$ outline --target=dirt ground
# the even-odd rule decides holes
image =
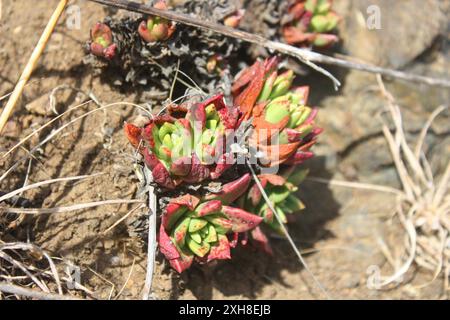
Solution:
[[[385,193],[337,187],[308,180],[300,188],[299,194],[307,208],[288,230],[303,251],[308,265],[333,298],[342,299],[440,299],[446,297],[441,278],[422,288],[418,288],[432,279],[432,274],[415,270],[408,272],[408,283],[386,290],[378,290],[368,287],[367,280],[379,271],[386,276],[393,271],[380,250],[379,239],[404,239],[396,224],[390,222],[395,198]],[[81,283],[102,298],[138,299],[141,295],[146,271],[146,248],[143,239],[131,232],[132,226],[145,216],[145,210],[138,210],[110,231],[104,232],[136,205],[101,206],[88,210],[26,218],[19,227],[3,233],[3,241],[32,241],[57,257],[81,267]],[[32,207],[66,206],[76,203],[113,199],[135,199],[138,183],[133,170],[133,150],[122,133],[122,122],[133,120],[137,113],[133,106],[120,105],[93,114],[71,125],[38,150],[31,164],[29,183],[55,178],[100,173],[104,175],[74,183],[55,184],[25,193],[25,197],[32,200]],[[398,180],[378,123],[371,119],[382,102],[366,89],[377,84],[374,76],[330,68],[345,83],[340,92],[334,93],[328,81],[314,75],[304,78],[305,83],[313,85],[312,103],[321,106],[321,125],[326,128],[316,152],[318,156],[306,164],[311,170],[311,177],[377,183],[398,187]],[[273,238],[274,257],[247,248],[236,248],[233,260],[208,267],[195,266],[181,275],[175,274],[158,254],[154,284],[154,296],[159,299],[312,299],[323,298],[308,274],[299,264],[294,253],[285,240]],[[88,39],[90,26],[108,14],[102,6],[82,0],[71,1],[81,8],[81,25],[79,29],[66,28],[67,15],[61,20],[7,128],[7,136],[0,139],[0,151],[4,152],[36,128],[53,118],[54,114],[48,110],[48,96],[55,87],[66,85],[93,94],[103,104],[118,102],[145,103],[140,91],[120,90],[92,75],[91,69],[83,64],[84,42]],[[0,97],[12,90],[57,1],[3,0],[0,24]],[[449,91],[402,83],[389,83],[389,87],[405,110],[408,129],[415,134],[434,108],[449,101]],[[440,70],[449,70],[449,53],[440,47],[426,50],[406,70],[439,75]],[[434,160],[437,169],[447,162],[450,150],[447,112],[434,126],[431,144],[445,156]],[[93,102],[69,113],[23,146],[29,150],[56,128],[97,107]],[[87,100],[85,94],[68,89],[57,93],[57,111],[62,112]],[[22,186],[29,165],[26,161],[0,183],[0,190],[7,192]],[[18,159],[26,154],[26,150],[20,148],[7,158],[0,158],[1,175]]]

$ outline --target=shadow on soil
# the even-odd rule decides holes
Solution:
[[[282,271],[286,270],[290,272],[298,273],[303,269],[288,242],[283,239],[272,238],[271,242],[274,252],[274,257],[254,249],[250,246],[236,248],[233,252],[233,260],[219,263],[214,267],[195,266],[180,276],[184,281],[184,287],[188,289],[199,299],[212,299],[214,290],[218,290],[225,296],[241,295],[247,298],[253,299],[257,297],[260,290],[271,283],[276,283],[288,289],[291,285],[283,282]],[[290,233],[300,250],[311,248],[317,242],[334,236],[325,227],[327,222],[337,217],[339,210],[339,205],[333,197],[332,192],[326,184],[305,184],[300,186],[299,196],[304,202],[307,208],[303,212],[298,214],[297,222],[289,225]],[[328,179],[333,175],[325,169],[325,157],[318,157],[304,164],[310,168],[310,175]],[[181,293],[177,280],[173,284],[172,299],[177,299]]]

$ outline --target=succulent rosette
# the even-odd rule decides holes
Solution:
[[[222,260],[231,259],[231,249],[234,245],[227,236],[249,231],[255,228],[262,222],[262,218],[241,209],[225,205],[230,203],[246,191],[251,177],[247,174],[239,179],[224,186],[225,192],[202,199],[188,194],[177,198],[171,199],[162,216],[159,238],[160,250],[169,261],[172,267],[180,273],[190,267],[194,261],[205,263],[215,260]]]
[[[150,16],[145,20],[141,22],[138,28],[138,32],[141,37],[144,41],[149,42],[164,41],[170,38],[175,31],[176,30],[175,23],[173,22],[157,16]],[[163,0],[158,2],[153,6],[157,9],[163,10],[167,10],[167,3]]]
[[[169,108],[169,114],[155,117],[143,128],[139,128],[131,124],[125,124],[125,132],[130,142],[143,154],[146,165],[151,169],[154,181],[160,185],[169,189],[173,189],[182,183],[198,183],[208,179],[217,179],[224,172],[233,165],[233,158],[226,150],[225,142],[227,130],[235,130],[239,113],[237,109],[226,106],[222,95],[218,95],[200,103],[194,104],[187,109],[182,106]],[[184,117],[179,117],[180,113]]]
[[[232,90],[235,97],[234,102],[243,112],[243,119],[253,119],[252,124],[255,129],[250,141],[250,145],[256,148],[264,154],[262,165],[273,167],[282,164],[292,165],[299,164],[314,155],[309,150],[316,142],[316,137],[323,131],[315,125],[315,120],[318,110],[307,106],[309,87],[298,87],[292,88],[294,74],[290,69],[280,74],[277,70],[277,58],[271,58],[264,61],[257,61],[254,65],[243,71],[234,84]]]
[[[258,176],[259,180],[282,223],[286,224],[294,219],[293,214],[303,210],[305,207],[301,200],[294,194],[298,189],[298,185],[304,180],[308,173],[307,169],[298,170],[293,166],[288,168],[280,175],[270,174],[262,174]],[[269,207],[257,185],[253,184],[249,189],[238,201],[239,206],[244,209],[252,212],[263,218],[264,223],[272,230],[284,236],[284,234],[280,224],[274,213]],[[268,240],[260,226],[251,231],[252,238],[268,253],[272,253]]]
[[[90,49],[91,53],[99,57],[102,57],[108,60],[110,60],[114,58],[116,54],[117,49],[117,45],[113,43],[113,38],[111,29],[106,24],[98,22],[94,26],[91,30],[91,38]]]
[[[240,9],[232,13],[225,17],[223,22],[225,26],[226,26],[234,28],[238,28],[241,22],[241,21],[244,17],[245,13],[245,9]]]
[[[337,26],[340,18],[332,9],[332,0],[293,0],[289,6],[288,13],[289,16],[288,23],[282,27],[282,33],[284,38],[287,43],[292,45],[307,46],[326,47],[338,42],[339,38],[333,33]]]

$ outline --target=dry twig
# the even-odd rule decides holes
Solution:
[[[298,59],[302,62],[331,79],[336,87],[340,86],[340,82],[330,73],[314,63],[319,63],[338,66],[351,69],[368,72],[412,82],[422,83],[435,86],[450,87],[450,79],[440,79],[427,77],[379,67],[367,64],[363,64],[350,61],[352,59],[341,59],[328,56],[315,52],[306,49],[298,48],[282,43],[269,40],[261,36],[208,21],[204,19],[199,19],[192,16],[168,10],[160,10],[151,6],[125,0],[90,0],[90,1],[117,8],[123,9],[134,12],[159,16],[174,21],[188,25],[216,32],[221,34],[265,47],[271,51],[275,51],[286,54]]]
[[[42,35],[29,60],[15,88],[2,112],[0,116],[0,135],[9,118],[21,95],[25,86],[29,79],[38,61],[44,50],[59,19],[67,4],[68,0],[61,0],[50,19]]]

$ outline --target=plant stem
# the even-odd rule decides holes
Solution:
[[[67,4],[68,0],[61,0],[50,19],[41,37],[25,67],[21,76],[0,116],[0,136],[2,132],[24,89],[25,86],[31,76],[32,73],[50,38],[52,33],[55,28],[58,21]]]

